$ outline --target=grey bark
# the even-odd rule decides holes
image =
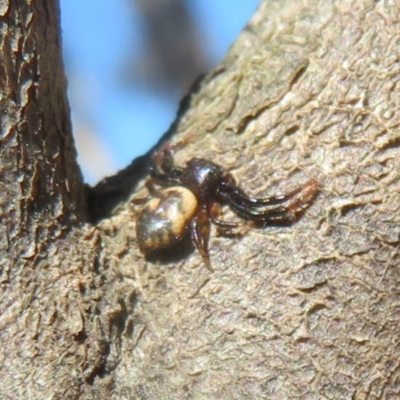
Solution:
[[[247,192],[259,195],[288,191],[313,176],[320,184],[320,193],[302,218],[294,226],[253,230],[241,238],[218,237],[214,231],[210,243],[213,274],[205,268],[196,251],[176,259],[145,260],[136,247],[134,231],[136,210],[129,201],[146,193],[143,187],[145,158],[96,186],[86,198],[72,149],[57,31],[57,11],[50,2],[35,2],[35,8],[21,0],[1,4],[2,81],[1,192],[1,247],[2,255],[0,337],[3,349],[0,366],[0,393],[3,398],[228,399],[392,399],[399,398],[399,218],[399,149],[400,3],[385,1],[264,1],[219,66],[201,81],[184,105],[169,133],[172,142],[190,138],[190,143],[175,156],[178,165],[195,156],[210,158],[229,169]],[[85,205],[95,212],[96,226],[85,222]]]

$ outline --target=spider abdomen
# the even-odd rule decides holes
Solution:
[[[139,247],[142,252],[146,252],[169,247],[180,241],[184,237],[188,230],[188,226],[196,210],[198,203],[197,199],[193,193],[187,188],[178,186],[174,186],[161,191],[143,207],[138,216],[136,227],[136,231]]]

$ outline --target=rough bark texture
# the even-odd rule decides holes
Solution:
[[[320,193],[303,218],[291,227],[254,230],[240,239],[213,236],[210,244],[213,273],[206,269],[196,251],[174,259],[146,261],[136,248],[134,230],[136,209],[126,200],[110,214],[111,205],[125,198],[142,196],[143,159],[92,189],[89,206],[103,218],[95,228],[76,224],[84,220],[83,191],[72,155],[64,97],[54,20],[55,10],[46,2],[35,2],[35,10],[22,0],[0,7],[3,56],[1,67],[2,110],[1,165],[1,246],[2,255],[0,337],[3,349],[0,367],[0,397],[154,399],[392,399],[400,398],[399,259],[400,227],[399,146],[400,4],[386,1],[264,1],[219,66],[203,80],[186,103],[171,130],[175,141],[190,137],[190,143],[175,156],[178,164],[194,156],[207,157],[231,170],[246,192],[262,195],[285,192],[312,177],[320,181]]]
[[[94,317],[93,303],[88,296],[94,296],[96,284],[99,280],[94,273],[99,250],[97,245],[95,232],[90,233],[90,227],[79,227],[85,219],[85,190],[76,160],[70,125],[69,109],[66,98],[66,87],[60,51],[59,11],[55,1],[6,0],[0,2],[0,102],[1,124],[0,149],[0,344],[0,399],[12,399],[77,398],[82,391],[81,385],[90,374],[88,365],[94,365],[86,349],[93,350],[88,341]],[[85,291],[91,286],[90,295]]]

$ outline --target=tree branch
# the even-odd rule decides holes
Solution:
[[[176,141],[191,137],[189,145],[176,155],[178,165],[195,156],[209,158],[231,170],[247,192],[261,195],[287,191],[312,177],[320,181],[321,191],[315,202],[300,221],[291,227],[255,230],[240,239],[233,240],[212,235],[211,258],[215,272],[211,273],[203,266],[199,254],[193,253],[176,264],[146,262],[140,258],[133,237],[135,212],[128,208],[100,225],[109,240],[127,244],[110,267],[131,280],[137,294],[129,316],[134,332],[121,343],[121,360],[114,374],[118,395],[153,398],[210,398],[380,398],[397,393],[399,341],[397,323],[399,274],[396,268],[399,242],[398,117],[399,31],[396,6],[381,2],[287,2],[264,1],[220,65],[201,84],[200,90],[192,96],[189,107],[176,126]]]

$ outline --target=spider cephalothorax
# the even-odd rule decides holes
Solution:
[[[139,213],[136,227],[137,239],[141,251],[145,253],[173,246],[189,233],[193,243],[199,251],[207,267],[211,269],[208,251],[208,244],[210,229],[210,221],[219,227],[228,230],[237,228],[240,224],[236,222],[230,222],[219,219],[221,212],[221,203],[226,204],[240,217],[253,222],[257,225],[284,224],[292,224],[311,202],[317,190],[317,184],[315,180],[310,180],[289,193],[279,195],[267,198],[257,198],[249,196],[237,185],[234,177],[220,166],[209,160],[202,158],[193,158],[187,162],[186,167],[182,168],[174,166],[172,149],[167,145],[152,157],[151,177],[147,184],[152,197]],[[154,184],[161,186],[160,190],[155,189]]]

